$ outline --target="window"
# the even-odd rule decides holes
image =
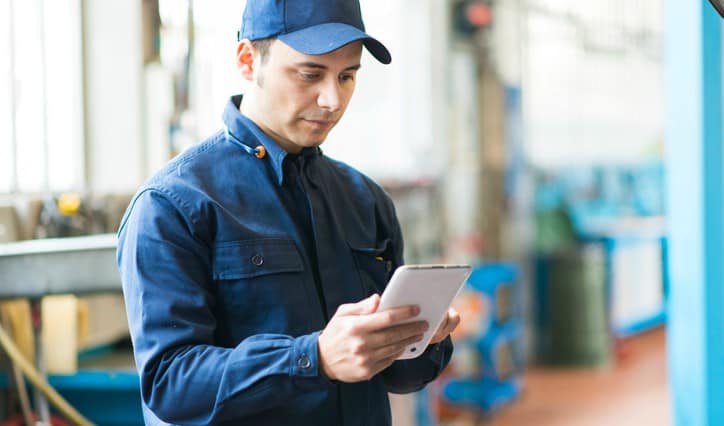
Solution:
[[[659,0],[595,2],[533,0],[526,2],[525,26],[528,38],[525,48],[524,99],[526,145],[530,161],[535,165],[546,168],[585,164],[627,164],[660,157],[664,134],[663,2]]]
[[[83,119],[81,33],[80,0],[9,0],[0,3],[0,94],[0,156],[0,193],[55,191],[83,189]]]

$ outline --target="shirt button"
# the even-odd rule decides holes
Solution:
[[[252,264],[258,267],[259,266],[261,266],[264,262],[264,260],[262,256],[258,254],[255,254],[251,259]]]
[[[386,261],[386,265],[385,265],[387,272],[391,272],[392,268],[392,261],[388,261],[390,260]]]
[[[302,355],[297,359],[297,364],[300,368],[304,369],[308,369],[311,365],[311,361],[307,355]]]

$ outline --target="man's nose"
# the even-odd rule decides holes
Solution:
[[[319,93],[317,102],[319,107],[332,112],[336,112],[341,109],[343,102],[343,98],[342,89],[338,81],[327,81],[322,86]]]

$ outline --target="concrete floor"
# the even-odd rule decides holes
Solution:
[[[620,342],[617,346],[616,362],[612,366],[596,370],[580,369],[556,369],[537,367],[529,368],[524,377],[524,392],[519,400],[503,409],[492,418],[468,423],[489,426],[627,426],[653,425],[662,426],[671,424],[671,404],[669,398],[666,363],[665,330],[661,328]]]

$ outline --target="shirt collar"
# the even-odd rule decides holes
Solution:
[[[277,184],[282,185],[284,181],[284,160],[288,153],[258,127],[252,120],[240,113],[239,107],[242,99],[242,95],[235,95],[230,98],[225,108],[223,115],[223,120],[228,130],[238,141],[238,142],[231,138],[227,138],[233,143],[243,143],[249,147],[254,148],[260,144],[264,146],[276,178]],[[304,148],[300,154],[305,157],[312,155],[317,155],[322,151],[318,148]]]

